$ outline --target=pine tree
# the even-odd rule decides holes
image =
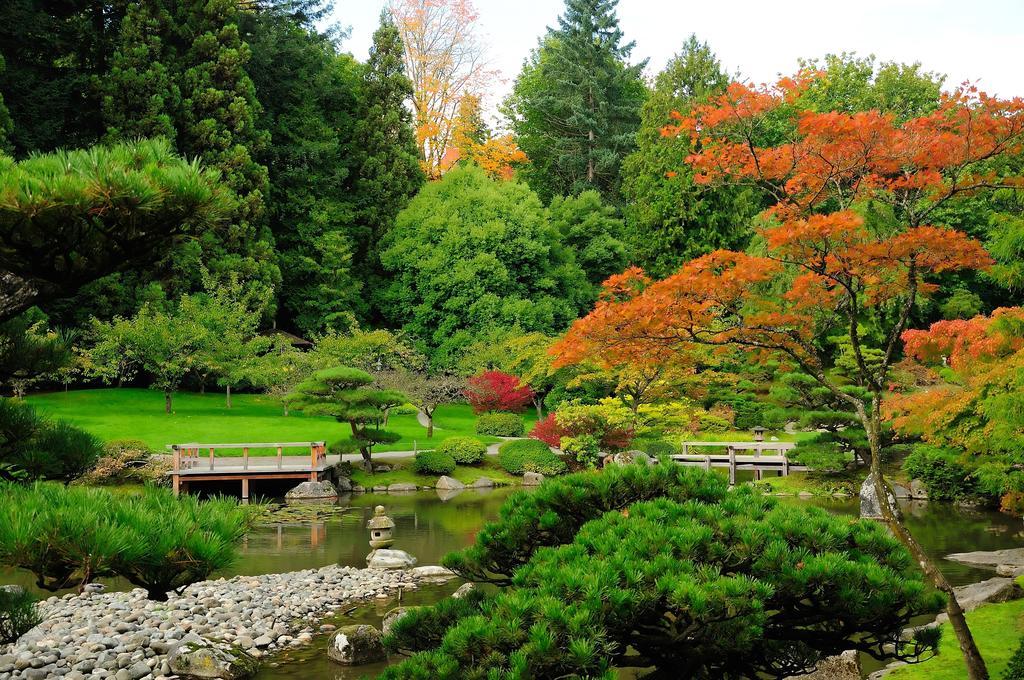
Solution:
[[[4,102],[2,95],[0,95],[0,153],[6,153],[10,152],[11,148],[9,141],[9,136],[13,128],[13,123],[8,110]],[[2,54],[0,54],[0,74],[2,74],[6,65]]]
[[[355,148],[361,151],[356,183],[359,221],[366,231],[366,241],[357,244],[357,259],[365,261],[364,271],[378,271],[378,245],[399,212],[425,181],[419,161],[418,149],[412,125],[412,116],[406,104],[413,92],[412,84],[405,72],[401,36],[391,17],[386,12],[381,14],[380,25],[374,34],[362,81],[362,102],[356,127]]]
[[[547,202],[555,195],[576,194],[587,189],[597,189],[608,202],[619,204],[620,166],[623,158],[634,148],[640,108],[646,96],[641,74],[647,60],[631,66],[628,62],[634,43],[624,43],[615,10],[618,0],[567,0],[565,13],[559,17],[557,28],[550,29],[525,65],[503,107],[518,138],[519,145],[532,162],[525,175],[530,186]]]
[[[696,186],[685,159],[693,150],[687,137],[664,138],[660,130],[671,121],[671,111],[687,112],[693,106],[723,92],[728,83],[728,77],[709,46],[691,35],[682,48],[656,77],[653,89],[643,106],[637,138],[637,149],[626,158],[622,167],[625,210],[636,262],[651,274],[660,277],[667,276],[688,260],[720,248],[742,248],[748,239],[750,220],[761,207],[752,188],[744,189]]]

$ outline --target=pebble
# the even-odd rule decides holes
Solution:
[[[261,658],[285,648],[311,643],[314,629],[322,633],[333,631],[335,626],[318,621],[346,604],[409,589],[429,580],[411,571],[366,569],[332,565],[321,568],[287,573],[224,578],[192,584],[180,594],[170,593],[167,603],[148,600],[143,589],[120,592],[98,592],[51,597],[37,604],[44,621],[11,644],[0,645],[0,680],[58,678],[77,680],[104,678],[111,680],[164,679],[170,672],[167,656],[171,648],[189,631],[210,639],[230,642]]]

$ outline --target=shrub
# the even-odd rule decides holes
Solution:
[[[567,434],[563,428],[558,424],[555,413],[551,412],[543,419],[536,422],[530,432],[529,437],[543,442],[549,445],[557,448],[561,448],[561,438]]]
[[[513,413],[492,412],[479,415],[476,421],[475,430],[477,434],[504,437],[514,437],[521,436],[526,430],[521,416]]]
[[[456,469],[456,461],[450,454],[439,450],[433,450],[431,451],[420,451],[416,453],[413,465],[416,472],[422,474],[448,475]]]
[[[969,470],[961,461],[955,451],[940,447],[928,445],[917,445],[903,463],[903,470],[909,477],[921,479],[927,486],[929,498],[933,500],[955,500],[971,496],[976,493],[975,484]]]
[[[0,463],[9,473],[4,473],[5,479],[24,474],[28,479],[46,479],[67,482],[76,479],[92,467],[102,452],[102,442],[96,437],[64,421],[48,419],[40,415],[29,405],[17,400],[0,398]]]
[[[0,644],[4,644],[14,642],[29,630],[41,622],[42,618],[37,611],[34,597],[23,589],[17,586],[0,587]]]
[[[568,470],[565,462],[555,455],[545,443],[534,439],[527,439],[503,443],[499,450],[499,463],[509,474],[520,475],[526,472],[536,472],[549,476],[561,474]]]
[[[680,445],[666,440],[658,439],[656,440],[639,440],[634,442],[634,446],[652,457],[656,458],[680,453]]]
[[[473,465],[483,460],[487,449],[486,445],[476,438],[464,436],[450,437],[437,446],[435,450],[450,455],[457,464]]]
[[[166,600],[167,592],[207,578],[212,572],[229,566],[235,557],[235,549],[256,515],[231,499],[200,500],[193,496],[176,497],[168,490],[149,487],[135,494],[114,494],[104,489],[36,483],[28,487],[7,483],[0,486],[0,565],[26,569],[35,574],[38,586],[52,591],[81,585],[103,576],[120,576],[147,590],[151,599]]]
[[[501,371],[492,370],[483,372],[468,379],[465,394],[475,413],[483,413],[491,411],[503,411],[519,413],[524,411],[533,398],[533,392],[527,385],[523,385],[520,378]]]
[[[1003,680],[1024,680],[1024,637],[1022,637],[1016,650],[1009,661],[1002,677]]]
[[[166,474],[170,466],[168,461],[153,457],[153,453],[145,442],[140,440],[122,439],[108,442],[103,446],[103,454],[96,463],[94,467],[83,475],[82,481],[92,484],[106,484],[123,482],[156,483],[166,482]]]

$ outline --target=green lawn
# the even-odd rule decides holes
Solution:
[[[294,411],[285,418],[279,400],[261,395],[233,394],[233,409],[225,408],[223,394],[214,392],[203,395],[189,392],[175,393],[173,414],[164,414],[163,394],[154,390],[129,388],[110,388],[31,395],[27,400],[41,412],[67,420],[106,440],[121,439],[141,439],[156,450],[163,450],[166,444],[194,442],[222,443],[326,440],[332,442],[347,435],[348,427],[327,417],[309,417]],[[467,404],[453,404],[440,407],[435,415],[434,438],[426,439],[426,432],[413,415],[392,416],[387,428],[401,435],[403,440],[380,449],[404,451],[427,448],[448,437],[456,435],[473,435],[475,417]],[[224,449],[219,455],[242,455],[240,450]],[[487,443],[499,441],[492,437],[478,437]],[[528,430],[532,425],[532,417],[525,415]],[[273,452],[253,450],[252,455]]]
[[[368,488],[378,485],[389,485],[395,483],[413,483],[419,486],[434,486],[439,476],[435,474],[423,475],[417,474],[412,467],[413,457],[382,460],[381,462],[395,467],[392,471],[369,474],[357,466],[353,466],[352,482]],[[509,474],[499,466],[494,457],[489,457],[477,465],[459,465],[450,476],[468,486],[481,477],[488,477],[499,485],[519,484],[520,478]]]
[[[993,679],[1002,677],[1007,664],[1017,647],[1024,632],[1024,599],[1006,603],[986,605],[966,614],[969,626],[988,667],[990,675]],[[967,677],[966,669],[954,633],[947,622],[942,625],[942,636],[937,656],[922,663],[898,668],[886,676],[887,680],[960,680]]]

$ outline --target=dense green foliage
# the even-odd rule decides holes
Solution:
[[[634,147],[640,107],[647,92],[640,74],[647,63],[628,64],[634,43],[624,43],[616,14],[617,0],[567,0],[565,11],[558,17],[558,26],[549,30],[524,65],[503,108],[509,119],[519,145],[532,162],[523,173],[531,187],[546,202],[559,195],[574,195],[589,189],[598,190],[605,201],[619,203],[620,165],[624,156]]]
[[[625,228],[614,207],[603,202],[597,190],[587,190],[574,197],[555,197],[549,205],[551,225],[560,235],[563,244],[575,254],[576,261],[584,271],[591,284],[597,287],[608,277],[623,270],[629,262],[629,251],[625,239]]]
[[[967,499],[977,494],[976,486],[971,470],[963,463],[955,450],[931,445],[920,444],[915,446],[903,463],[903,471],[911,478],[921,479],[925,483],[930,500],[958,500]]]
[[[486,454],[487,448],[485,444],[478,439],[471,437],[461,436],[459,437],[451,437],[438,445],[435,450],[451,456],[457,464],[471,465],[481,462]]]
[[[512,413],[494,412],[481,414],[476,418],[475,430],[477,434],[504,437],[513,437],[522,436],[525,430],[522,418],[519,414]]]
[[[820,509],[785,506],[748,488],[729,490],[721,477],[680,467],[631,465],[546,482],[535,494],[517,496],[504,504],[500,520],[483,528],[474,547],[446,557],[445,564],[467,578],[503,585],[496,593],[417,610],[395,624],[386,644],[419,653],[385,672],[383,678],[470,677],[504,674],[543,678],[578,676],[613,678],[617,666],[653,667],[666,677],[779,677],[811,669],[819,658],[853,648],[883,659],[916,653],[935,643],[934,636],[910,645],[898,643],[902,629],[915,615],[936,611],[943,601],[913,575],[913,558],[880,525],[837,518]]]
[[[236,547],[249,527],[252,514],[233,500],[221,499],[202,501],[193,496],[175,497],[169,490],[148,488],[137,494],[113,494],[105,490],[43,483],[26,486],[5,483],[0,491],[0,564],[27,569],[35,575],[38,587],[55,590],[83,585],[99,577],[120,576],[147,590],[151,599],[166,600],[168,592],[207,578],[211,572],[229,566],[236,556]]]
[[[456,467],[456,461],[450,453],[438,449],[434,450],[419,451],[415,455],[413,466],[414,470],[419,474],[440,475],[447,475],[453,472]]]
[[[1015,652],[1011,657],[1002,677],[1005,680],[1024,680],[1024,638],[1022,638]]]
[[[535,439],[525,439],[506,442],[500,446],[498,456],[499,463],[509,474],[520,475],[526,472],[535,472],[548,476],[552,476],[564,473],[568,469],[566,463],[551,451],[550,447],[545,443]]]
[[[0,478],[60,480],[66,482],[76,479],[92,467],[101,454],[102,442],[95,436],[62,420],[52,420],[40,415],[29,405],[18,399],[0,398]]]
[[[385,292],[384,312],[389,320],[420,341],[437,366],[453,366],[462,347],[476,339],[492,326],[517,327],[525,331],[553,332],[562,330],[591,298],[584,273],[560,241],[536,195],[522,183],[495,181],[473,165],[450,170],[441,180],[427,185],[399,215],[393,229],[386,235],[380,260],[393,278]]]
[[[32,594],[17,586],[0,586],[0,644],[12,643],[43,620],[36,609],[36,601]]]

